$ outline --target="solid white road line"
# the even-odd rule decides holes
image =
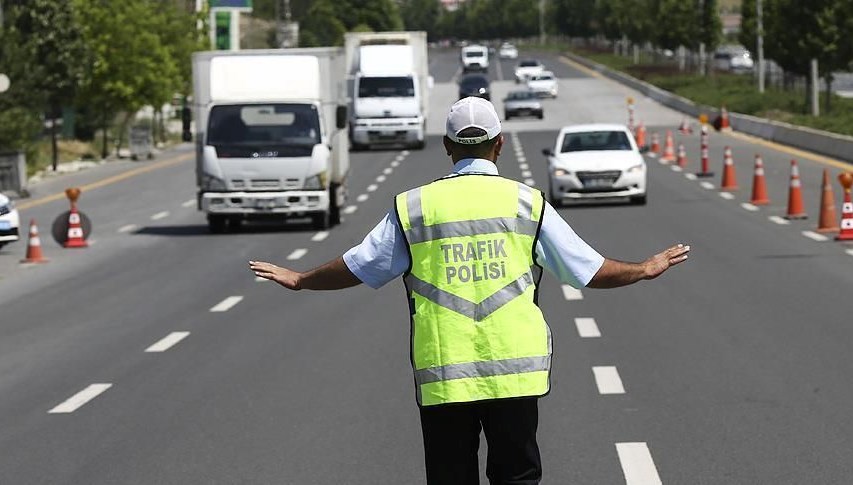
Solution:
[[[49,414],[53,414],[72,413],[111,387],[113,385],[109,383],[97,383],[89,385],[89,386],[48,411]]]
[[[824,242],[830,239],[826,236],[812,231],[804,231],[803,230],[802,235],[808,238],[818,242]]]
[[[740,204],[743,209],[754,212],[759,210],[759,207],[756,206],[750,203],[744,203]]]
[[[225,299],[221,302],[216,305],[209,310],[211,312],[225,312],[229,310],[241,301],[242,301],[243,297],[241,296],[230,296]]]
[[[363,202],[367,200],[368,200],[369,196],[368,194],[361,194],[356,198],[357,202]]]
[[[167,211],[162,211],[151,216],[151,220],[159,220],[168,217],[170,213]]]
[[[187,208],[191,207],[197,204],[197,203],[196,199],[191,199],[186,201],[181,204],[182,207]]]
[[[127,233],[132,232],[138,229],[140,227],[134,224],[129,224],[124,226],[118,229],[119,234],[120,233]]]
[[[685,173],[685,178],[689,180],[697,180],[698,177],[695,174],[691,173]]]
[[[583,317],[581,318],[575,318],[575,323],[578,333],[581,338],[598,338],[602,336],[594,318]]]
[[[720,192],[719,195],[722,198],[727,200],[731,200],[735,198],[735,195],[729,192]]]
[[[565,300],[582,300],[583,296],[581,290],[575,288],[570,285],[564,284],[562,286],[562,290]]]
[[[379,175],[376,179],[377,182],[380,183],[384,182],[386,179],[387,178],[383,175]]]
[[[597,366],[592,368],[597,386],[600,394],[624,394],[625,390],[623,386],[622,381],[615,366]]]
[[[304,248],[300,248],[291,252],[286,258],[288,260],[297,260],[301,258],[306,254],[307,254],[308,250]]]
[[[371,184],[365,189],[369,192],[373,192],[377,190],[378,188],[379,187],[375,184]]]
[[[318,242],[320,242],[324,240],[329,236],[329,232],[327,231],[320,231],[311,237],[311,241]]]
[[[703,188],[707,190],[714,190],[715,188],[714,184],[710,182],[701,182],[700,185]]]
[[[779,216],[771,216],[767,218],[770,220],[770,221],[780,225],[789,225],[790,221]]]
[[[346,207],[342,210],[343,215],[344,214],[351,214],[357,211],[358,207],[357,205],[350,205]]]
[[[642,442],[628,442],[624,443],[616,443],[617,451],[623,472],[626,481],[626,485],[662,485],[662,483],[646,443]]]
[[[183,331],[173,332],[156,343],[147,348],[144,352],[164,352],[188,336],[191,332]]]

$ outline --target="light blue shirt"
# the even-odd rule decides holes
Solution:
[[[551,273],[560,281],[576,288],[585,287],[603,264],[604,258],[577,235],[546,200],[544,213],[536,248],[536,262]],[[410,265],[410,259],[405,240],[393,209],[369,232],[360,245],[352,248],[344,254],[343,259],[350,271],[362,282],[373,288],[379,288],[394,279],[403,275]],[[488,160],[471,158],[458,161],[454,167],[452,174],[481,174],[498,175],[497,165]]]

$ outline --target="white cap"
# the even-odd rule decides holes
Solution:
[[[501,133],[501,123],[494,106],[487,100],[477,97],[466,97],[453,104],[447,117],[446,124],[446,136],[452,141],[463,144],[478,144],[490,140]],[[468,128],[478,128],[485,131],[485,135],[474,137],[458,137],[459,133]]]

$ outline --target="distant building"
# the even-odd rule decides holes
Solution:
[[[723,14],[721,16],[723,35],[729,35],[738,34],[741,29],[742,18],[741,14]]]
[[[448,11],[456,11],[459,7],[466,0],[440,0],[443,7]]]

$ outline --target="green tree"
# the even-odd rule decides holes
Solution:
[[[695,3],[682,0],[653,0],[655,5],[652,9],[657,20],[657,27],[653,36],[653,40],[658,46],[668,49],[675,49],[681,46],[696,49],[699,42],[697,34],[700,30]]]
[[[300,26],[300,37],[299,42],[301,46],[308,47],[327,46],[342,45],[344,34],[347,30],[342,21],[337,18],[335,6],[328,0],[317,0],[310,8],[307,13]]]
[[[400,12],[403,23],[405,29],[411,31],[426,31],[429,38],[433,39],[437,37],[437,31],[436,31],[441,10],[441,6],[439,0],[402,0],[400,4]]]
[[[756,0],[742,0],[741,11],[741,29],[738,35],[738,41],[751,52],[755,53],[757,50],[757,33]]]

